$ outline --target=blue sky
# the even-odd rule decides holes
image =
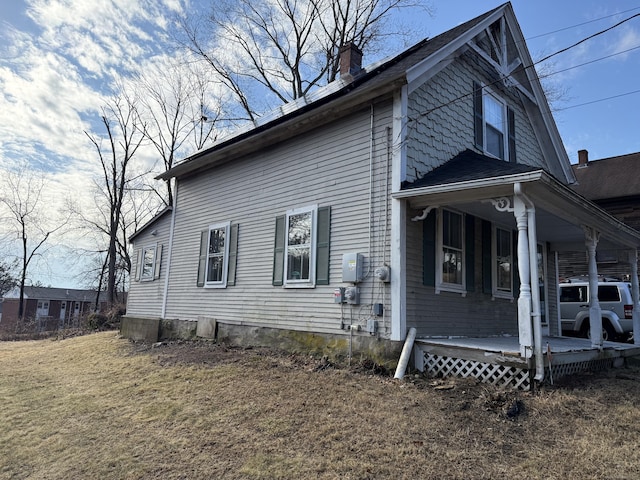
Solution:
[[[95,152],[83,131],[93,131],[100,106],[118,74],[135,72],[163,62],[173,52],[165,47],[174,15],[189,10],[206,8],[209,0],[10,0],[0,3],[0,166],[12,165],[17,159],[26,159],[33,168],[47,174],[48,206],[53,209],[72,193],[82,202],[97,171]],[[588,149],[591,160],[640,151],[640,92],[640,21],[637,17],[610,31],[555,57],[544,65],[547,72],[560,72],[548,77],[554,88],[564,92],[561,99],[554,103],[556,121],[570,159],[576,163],[578,149]],[[640,0],[612,0],[605,2],[594,0],[514,0],[512,4],[534,61],[556,52],[640,12]],[[413,42],[436,35],[503,3],[490,0],[433,0],[434,16],[413,13],[403,18],[411,28]],[[60,287],[78,287],[78,265],[66,262],[64,251],[53,249],[48,260],[39,264],[32,274],[32,279]],[[379,59],[364,57],[364,65]]]

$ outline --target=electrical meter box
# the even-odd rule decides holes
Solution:
[[[363,273],[364,255],[357,253],[347,253],[343,254],[342,271],[342,281],[346,283],[360,283],[363,279]]]

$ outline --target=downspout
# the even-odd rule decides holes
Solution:
[[[175,183],[171,216],[171,225],[169,235],[169,242],[167,256],[167,260],[165,276],[165,282],[163,290],[163,294],[161,314],[161,318],[165,320],[166,314],[167,300],[169,284],[170,266],[171,266],[172,250],[174,234],[176,212],[178,192],[178,183],[176,178]]]
[[[544,378],[544,363],[542,343],[541,313],[537,258],[537,243],[536,222],[535,207],[532,201],[523,193],[521,184],[518,182],[514,184],[514,192],[523,202],[526,206],[529,253],[531,295],[532,309],[531,315],[533,323],[534,349],[536,372],[534,379],[540,383]]]

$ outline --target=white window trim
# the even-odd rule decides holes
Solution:
[[[153,245],[151,246],[147,246],[142,248],[141,253],[141,257],[139,265],[140,271],[139,281],[144,281],[145,282],[154,280],[155,276],[156,255],[157,251],[157,245]],[[147,251],[153,251],[153,255],[150,275],[144,275],[145,256]]]
[[[286,288],[314,288],[316,277],[316,256],[317,234],[317,205],[288,210],[286,213],[285,222],[284,260],[283,285]],[[312,212],[312,224],[310,253],[309,262],[309,279],[293,280],[287,279],[288,265],[288,242],[289,220],[290,216],[297,215]]]
[[[514,283],[513,279],[514,259],[514,248],[513,235],[512,230],[493,225],[492,232],[491,259],[492,257],[492,296],[495,298],[503,298],[513,301],[513,291]],[[510,290],[499,290],[498,285],[497,249],[497,230],[501,230],[509,234],[510,250],[510,268],[511,282]]]
[[[208,227],[207,244],[206,250],[207,254],[205,261],[204,281],[204,288],[227,288],[228,267],[230,244],[229,246],[230,234],[230,229],[231,221],[219,223],[213,224]],[[208,281],[208,269],[209,255],[211,230],[225,229],[225,242],[224,255],[222,269],[222,281]]]
[[[450,292],[459,293],[466,297],[467,292],[466,287],[466,263],[465,258],[466,254],[465,227],[464,213],[449,209],[446,210],[461,216],[462,244],[461,254],[462,258],[462,285],[443,282],[443,265],[444,261],[443,242],[443,211],[446,209],[438,209],[436,237],[436,278],[435,293],[439,293],[443,291]]]
[[[509,161],[509,153],[508,149],[509,145],[508,116],[506,101],[502,97],[498,95],[489,87],[483,84],[482,109],[483,150],[486,155],[504,161]],[[504,125],[502,129],[503,139],[503,150],[504,158],[500,158],[487,150],[488,143],[487,138],[487,112],[484,104],[485,96],[489,96],[501,105]]]

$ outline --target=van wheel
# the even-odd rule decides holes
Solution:
[[[602,333],[604,341],[616,341],[617,334],[616,334],[615,330],[608,321],[603,321],[603,331]],[[590,325],[588,321],[584,321],[580,333],[582,337],[590,339]]]

